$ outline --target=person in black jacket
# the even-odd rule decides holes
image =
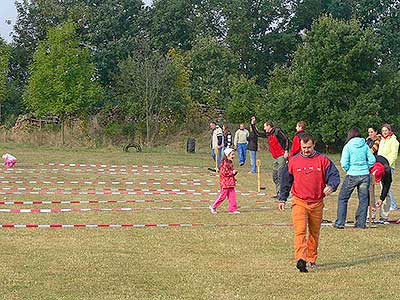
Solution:
[[[387,222],[388,220],[388,214],[384,212],[389,210],[391,202],[388,198],[389,201],[385,201],[391,186],[392,180],[392,174],[390,165],[387,159],[380,155],[376,155],[376,161],[370,169],[370,174],[375,176],[375,183],[381,182],[381,191],[379,200],[375,202],[376,208],[380,208],[380,221]],[[387,210],[383,209],[382,205],[386,206]]]
[[[273,171],[272,175],[275,186],[275,190],[276,194],[271,197],[274,198],[279,198],[280,186],[280,180],[282,173],[283,169],[286,165],[289,153],[289,140],[285,133],[279,128],[275,127],[272,121],[268,121],[264,123],[264,131],[260,133],[257,129],[256,125],[256,118],[254,115],[251,119],[251,127],[253,132],[257,134],[258,137],[265,138],[268,140],[269,150],[274,160],[273,163]]]
[[[229,129],[227,125],[225,124],[224,123],[222,128],[223,130],[223,136],[224,150],[228,148],[233,148],[233,141],[232,134]]]
[[[374,155],[377,155],[381,138],[381,136],[378,132],[378,130],[376,126],[370,126],[368,129],[368,136],[366,140],[366,142],[369,147]]]
[[[250,130],[249,135],[247,138],[248,143],[247,148],[248,151],[249,149],[250,156],[251,168],[249,172],[250,173],[255,173],[257,172],[256,168],[256,164],[258,147],[258,137],[256,133],[251,129]]]

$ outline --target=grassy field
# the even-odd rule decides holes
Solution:
[[[155,153],[123,153],[112,149],[96,150],[74,149],[64,150],[13,145],[2,145],[2,151],[15,154],[18,159],[18,169],[0,172],[0,189],[5,201],[90,201],[94,203],[34,204],[8,204],[0,206],[1,224],[203,224],[195,227],[93,228],[0,228],[2,271],[0,275],[0,299],[225,299],[397,299],[400,280],[400,225],[381,225],[363,230],[349,229],[337,230],[327,226],[322,228],[318,270],[303,275],[296,270],[293,255],[293,228],[286,225],[291,223],[291,210],[279,212],[269,196],[273,194],[269,154],[264,151],[258,153],[263,163],[263,182],[266,186],[265,195],[256,195],[256,175],[248,174],[249,164],[239,168],[238,183],[238,202],[241,207],[241,215],[228,215],[225,202],[217,215],[212,215],[207,208],[216,197],[218,179],[206,170],[213,165],[205,147],[191,156],[183,151],[159,150]],[[324,219],[332,221],[336,215],[337,192],[325,200]],[[48,165],[48,163],[108,164],[104,167]],[[73,209],[69,212],[35,213],[27,209]],[[350,202],[348,220],[353,221],[357,200],[354,196]],[[399,178],[396,173],[394,195],[399,195],[400,189]],[[400,211],[391,213],[391,219],[400,218]],[[337,162],[339,155],[330,156]],[[164,194],[157,194],[157,189],[162,189]],[[177,191],[184,194],[172,194]],[[126,165],[139,167],[122,167]]]

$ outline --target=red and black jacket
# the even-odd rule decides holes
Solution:
[[[322,201],[325,196],[324,191],[325,186],[329,185],[334,192],[338,188],[340,181],[339,173],[334,163],[325,156],[315,151],[314,154],[310,156],[303,156],[301,153],[292,158],[284,168],[280,181],[281,187],[279,197],[279,201],[284,202],[287,200],[290,190],[293,195],[307,202],[317,202]]]
[[[381,180],[382,186],[381,192],[380,195],[380,200],[384,201],[390,189],[392,182],[392,173],[390,165],[388,160],[384,157],[380,155],[376,155],[376,161],[374,165],[379,164],[383,167],[384,171],[384,174]],[[371,171],[372,167],[370,170]]]
[[[263,138],[267,138],[269,146],[269,149],[273,158],[275,159],[281,156],[283,156],[285,151],[289,151],[289,140],[288,138],[283,131],[279,128],[275,128],[275,127],[269,132],[259,132],[254,124],[251,124],[252,128],[252,129],[257,135],[258,136]]]

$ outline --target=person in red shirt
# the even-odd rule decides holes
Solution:
[[[268,143],[270,152],[274,160],[273,163],[273,171],[272,175],[275,188],[275,193],[271,198],[279,198],[280,188],[280,180],[283,168],[285,167],[289,153],[289,140],[285,133],[279,128],[274,126],[273,121],[268,121],[264,123],[264,132],[259,132],[256,127],[256,118],[253,116],[251,119],[251,125],[252,131],[256,133],[257,136],[263,138],[267,138]]]
[[[316,267],[317,252],[324,205],[323,200],[328,195],[337,190],[340,180],[339,173],[334,163],[325,156],[315,151],[315,140],[310,134],[306,133],[300,139],[301,150],[300,154],[290,159],[282,174],[281,181],[281,190],[278,208],[283,212],[290,190],[293,196],[292,199],[292,216],[294,228],[294,236],[296,267],[302,272],[308,272],[307,266]]]
[[[237,209],[236,194],[235,189],[236,181],[235,176],[237,175],[238,171],[234,169],[233,161],[234,157],[234,149],[230,148],[226,148],[224,151],[224,157],[219,170],[220,178],[220,194],[214,202],[209,208],[212,214],[217,213],[217,209],[224,200],[228,197],[228,211],[235,214],[240,213]]]
[[[294,156],[301,152],[301,148],[300,143],[301,136],[305,134],[306,124],[304,121],[298,121],[296,125],[296,132],[293,138],[292,142],[292,146],[290,150],[288,159],[290,159]]]

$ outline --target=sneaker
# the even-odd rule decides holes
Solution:
[[[307,268],[307,264],[305,260],[301,259],[299,259],[296,264],[296,268],[299,269],[300,272],[308,272]]]
[[[278,199],[278,195],[276,194],[274,195],[272,195],[271,198],[274,199]]]
[[[211,206],[209,206],[209,208],[212,214],[217,214],[217,210]]]
[[[240,211],[236,210],[237,211],[228,212],[231,214],[240,214]]]
[[[241,163],[238,165],[242,166],[246,163],[242,162],[239,162]]]
[[[337,229],[343,229],[346,227],[343,225],[338,225],[335,223],[334,222],[332,226]]]

